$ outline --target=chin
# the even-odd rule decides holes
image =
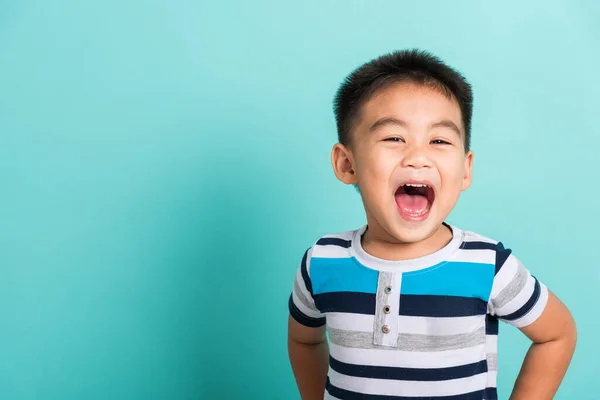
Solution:
[[[393,224],[388,231],[395,239],[402,243],[416,243],[427,239],[434,235],[441,225],[441,222],[439,222],[433,220],[426,220],[417,222],[407,223],[404,221],[398,221]]]

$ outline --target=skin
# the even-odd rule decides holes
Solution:
[[[442,224],[454,207],[462,191],[467,190],[472,182],[473,153],[465,150],[465,131],[458,103],[436,88],[409,83],[399,83],[377,93],[364,104],[355,123],[349,145],[336,144],[333,148],[331,158],[335,176],[345,184],[356,184],[360,190],[367,219],[368,229],[363,236],[362,243],[364,250],[376,257],[389,260],[402,260],[418,258],[438,251],[452,239],[452,232]],[[553,398],[565,374],[574,352],[577,335],[574,321],[568,309],[551,291],[547,306],[539,319],[521,330],[532,342],[514,387],[510,400],[532,399],[541,400]],[[325,386],[328,352],[324,328],[306,328],[290,317],[288,324],[288,348],[294,374],[303,399],[322,399]],[[435,198],[428,216],[424,221],[409,221],[401,217],[395,198],[397,188],[408,180],[426,181],[434,188]]]
[[[435,89],[405,83],[394,86],[374,96],[363,107],[353,133],[351,145],[347,147],[340,144],[335,145],[332,152],[332,162],[336,176],[345,184],[357,184],[361,192],[369,229],[365,234],[363,246],[367,252],[384,259],[395,260],[417,258],[437,251],[451,240],[451,232],[441,224],[455,205],[462,190],[466,190],[471,185],[473,153],[464,150],[462,117],[457,103]],[[400,216],[394,195],[401,183],[411,179],[430,181],[436,195],[428,218],[421,222],[407,221]]]

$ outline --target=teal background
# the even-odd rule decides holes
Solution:
[[[298,399],[286,352],[287,300],[296,268],[305,248],[321,235],[360,227],[365,222],[358,193],[335,180],[328,157],[336,136],[331,104],[335,89],[350,69],[389,50],[413,47],[428,49],[462,71],[475,87],[475,110],[473,126],[474,182],[449,219],[452,224],[502,240],[542,280],[563,299],[576,317],[580,334],[578,350],[557,399],[597,399],[599,273],[594,251],[597,245],[598,145],[600,6],[595,1],[465,2],[430,1],[326,2],[68,1],[0,1],[0,399]],[[500,347],[499,397],[506,400],[529,342],[516,329],[502,325]]]

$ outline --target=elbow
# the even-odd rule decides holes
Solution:
[[[575,322],[572,318],[564,327],[560,335],[555,338],[555,342],[558,342],[562,344],[562,348],[569,354],[573,354],[575,350],[578,338],[578,334],[577,327]]]
[[[570,343],[574,351],[575,348],[577,343],[578,337],[578,333],[576,324],[574,320],[575,319],[573,319],[569,329],[566,336],[566,340]]]
[[[562,336],[566,343],[572,344],[573,349],[576,345],[578,337],[578,333],[576,323],[572,315],[571,314],[568,322],[565,327],[564,332]]]

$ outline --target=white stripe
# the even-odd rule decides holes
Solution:
[[[348,248],[346,248],[334,245],[314,245],[313,248],[313,258],[350,258],[350,252]]]
[[[533,294],[535,289],[535,279],[530,275],[529,275],[526,283],[522,290],[510,301],[502,307],[495,309],[495,314],[500,318],[515,312],[521,308],[522,306],[526,304]]]
[[[496,335],[486,335],[486,345],[485,349],[487,354],[493,353],[497,353],[498,345],[498,336]]]
[[[501,291],[505,289],[510,283],[516,275],[518,271],[519,263],[515,257],[511,255],[507,259],[504,264],[496,275],[494,279],[494,283],[492,289],[491,298],[494,299],[499,295]]]
[[[473,332],[485,325],[485,316],[476,315],[463,317],[444,318],[405,316],[398,316],[398,333],[431,335],[434,336],[453,335]],[[332,328],[349,331],[364,332],[372,332],[374,324],[374,315],[339,313],[327,313],[327,325]]]
[[[485,326],[485,316],[474,316],[445,318],[402,316],[399,317],[399,333],[421,334],[436,336],[453,335],[473,332]]]
[[[332,328],[341,330],[363,332],[372,332],[374,324],[374,315],[359,314],[337,313],[327,313],[327,325]]]
[[[492,250],[484,249],[486,250],[460,250],[454,255],[453,261],[460,262],[465,262],[486,264],[495,266],[495,260],[496,252]]]
[[[549,295],[547,287],[540,282],[540,296],[538,300],[531,310],[526,314],[522,317],[516,320],[512,321],[505,321],[516,327],[521,328],[529,325],[536,321],[540,317],[544,310],[547,304]]]
[[[496,388],[497,384],[497,377],[498,371],[488,371],[487,374],[487,387],[490,388]]]
[[[395,349],[363,349],[342,347],[330,342],[329,345],[331,356],[337,360],[345,363],[361,365],[418,368],[439,368],[452,367],[471,363],[475,363],[486,359],[485,344],[462,349],[430,352],[403,351]]]
[[[470,377],[450,380],[434,381],[408,381],[384,379],[378,379],[358,377],[342,375],[331,369],[330,368],[329,373],[331,384],[339,388],[366,394],[424,397],[445,396],[457,395],[485,389],[487,382],[487,373],[478,374]]]

